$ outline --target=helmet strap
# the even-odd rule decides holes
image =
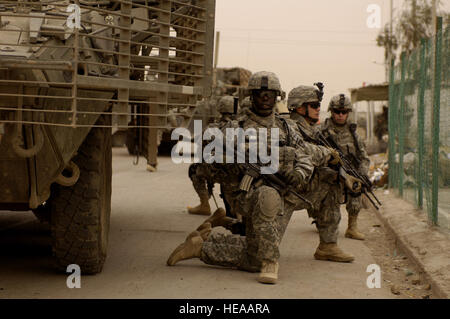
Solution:
[[[320,120],[318,119],[314,119],[308,116],[306,119],[307,119],[310,124],[315,124]]]
[[[314,119],[309,116],[309,114],[308,105],[302,105],[303,108],[305,108],[305,114],[300,114],[309,122],[307,123],[313,124],[317,123],[319,119]]]

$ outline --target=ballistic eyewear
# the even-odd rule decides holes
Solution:
[[[272,99],[277,97],[277,92],[274,90],[254,90],[253,92],[254,96],[258,97],[262,99],[262,98],[267,97],[268,99]]]
[[[314,109],[320,108],[321,104],[319,103],[310,103],[308,104],[309,106],[310,107]]]
[[[343,110],[333,109],[332,112],[336,114],[342,114],[344,115],[349,113],[349,111],[347,110]]]

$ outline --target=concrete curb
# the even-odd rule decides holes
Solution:
[[[375,193],[383,205],[378,212],[373,207],[369,209],[375,213],[382,222],[386,228],[395,238],[398,246],[416,265],[423,273],[424,278],[431,284],[433,294],[439,298],[448,299],[450,296],[450,234],[446,233],[439,228],[428,224],[426,212],[417,209],[410,203],[399,197],[392,194],[392,191],[388,194],[380,190]]]

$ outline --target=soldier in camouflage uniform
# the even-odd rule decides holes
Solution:
[[[209,204],[210,192],[207,187],[211,189],[216,181],[214,176],[215,170],[213,170],[211,166],[204,163],[196,163],[190,165],[188,173],[194,188],[200,199],[200,204],[195,207],[187,207],[188,213],[190,214],[205,215],[211,215],[211,209]],[[223,96],[218,103],[218,110],[221,115],[218,123],[213,123],[208,127],[216,127],[220,129],[233,119],[234,107],[234,98],[231,96]]]
[[[356,124],[348,122],[348,118],[349,114],[352,110],[352,105],[350,99],[342,93],[333,97],[330,101],[328,111],[331,111],[331,117],[326,119],[321,128],[322,132],[326,137],[331,136],[336,143],[342,150],[344,154],[352,160],[354,167],[358,170],[360,174],[367,175],[370,164],[370,160],[366,151],[364,143],[360,137],[356,134]],[[364,240],[364,235],[357,228],[357,219],[361,206],[361,195],[354,197],[349,194],[346,206],[347,211],[349,216],[348,221],[348,227],[345,236],[353,239]]]
[[[187,237],[186,241],[174,250],[167,261],[167,265],[175,265],[178,261],[196,257],[208,264],[230,267],[253,272],[259,272],[258,282],[275,284],[278,277],[278,260],[280,256],[278,248],[295,207],[299,206],[299,200],[293,195],[282,195],[274,188],[258,179],[251,186],[248,192],[235,188],[234,196],[231,201],[246,218],[246,236],[211,232],[211,223],[206,223]],[[247,129],[252,128],[267,128],[269,141],[272,128],[277,128],[279,132],[280,157],[280,172],[287,184],[293,186],[298,191],[305,187],[311,177],[315,166],[325,166],[331,158],[331,152],[327,149],[314,148],[316,153],[314,158],[306,153],[315,146],[311,145],[308,151],[302,140],[295,140],[290,138],[289,132],[292,128],[273,112],[277,96],[281,91],[280,82],[274,73],[264,71],[253,74],[249,81],[248,88],[251,95],[252,105],[250,109],[236,121],[232,121],[227,127]],[[246,174],[242,170],[235,172],[228,169],[230,178],[235,175],[241,179]],[[240,164],[224,164],[238,166]]]
[[[246,96],[240,103],[239,108],[237,115],[238,117],[243,115],[246,114],[247,110],[249,110],[251,106],[251,102],[250,97]]]
[[[308,209],[308,215],[313,218],[320,235],[320,250],[316,251],[315,259],[326,260],[341,262],[349,262],[354,260],[354,257],[343,252],[337,245],[338,228],[341,217],[339,199],[340,199],[341,189],[337,177],[337,172],[328,167],[317,167],[314,175],[309,185],[305,196],[314,203],[314,207]],[[290,91],[288,95],[288,108],[290,111],[290,118],[304,139],[309,142],[315,143],[316,134],[319,130],[319,125],[315,124],[319,121],[320,104],[322,99],[322,91],[312,86],[298,86]],[[316,146],[320,149],[327,149],[326,147],[320,146]]]

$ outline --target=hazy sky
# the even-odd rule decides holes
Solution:
[[[318,81],[324,82],[325,86],[324,102],[326,106],[332,95],[342,93],[349,94],[348,88],[361,87],[364,83],[379,83],[385,81],[384,60],[384,49],[376,46],[375,39],[380,29],[368,28],[367,23],[370,13],[366,11],[370,4],[377,4],[381,9],[381,27],[390,20],[390,0],[385,0],[216,0],[216,31],[220,31],[220,39],[218,67],[231,67],[238,66],[246,68],[253,72],[264,70],[275,72],[279,76],[283,90],[287,93],[297,85],[310,85]],[[402,0],[394,0],[394,7],[400,7]]]

